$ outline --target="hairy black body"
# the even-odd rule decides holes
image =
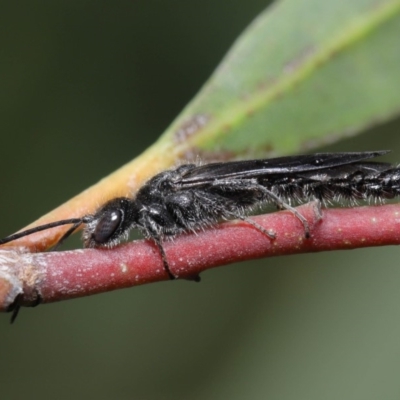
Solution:
[[[165,268],[171,279],[176,278],[170,270],[163,246],[163,241],[186,232],[194,232],[216,224],[222,220],[244,219],[273,240],[275,233],[266,230],[247,217],[259,207],[268,204],[274,204],[281,208],[291,210],[304,226],[306,236],[309,236],[309,227],[304,217],[290,205],[317,199],[323,203],[338,202],[345,200],[353,204],[359,201],[380,201],[400,195],[400,169],[390,164],[364,160],[387,154],[387,151],[343,153],[328,153],[283,157],[271,159],[227,162],[203,165],[187,164],[157,174],[143,185],[134,198],[116,198],[103,205],[95,214],[55,222],[12,235],[0,241],[1,244],[38,231],[61,225],[72,224],[71,229],[63,236],[62,241],[81,225],[85,224],[83,238],[85,247],[112,247],[128,236],[129,231],[134,228],[139,229],[145,237],[153,240],[160,250]]]

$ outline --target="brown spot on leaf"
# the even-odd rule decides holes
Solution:
[[[223,162],[235,160],[246,159],[251,159],[255,158],[255,153],[253,148],[247,148],[242,151],[221,150],[217,150],[209,151],[196,148],[190,148],[183,154],[183,158],[184,162],[189,162],[200,163],[205,164],[213,162]],[[263,155],[258,155],[258,158],[267,158],[272,156],[273,150],[273,146],[270,144],[266,144],[261,147],[257,147],[257,153],[259,154],[261,149]]]
[[[283,68],[283,72],[287,74],[288,74],[292,73],[302,65],[310,56],[314,54],[316,50],[314,46],[308,46],[308,47],[304,49],[294,58],[285,64]]]
[[[247,117],[252,117],[254,115],[255,111],[254,109],[248,109],[246,113]]]
[[[265,91],[269,89],[274,86],[277,82],[277,79],[272,77],[268,79],[260,81],[257,85],[257,90],[261,91]]]
[[[236,153],[229,151],[223,151],[225,150],[217,151],[208,151],[200,150],[195,148],[191,148],[186,151],[183,155],[185,162],[191,162],[205,164],[213,162],[223,162],[231,160],[237,157]]]
[[[206,115],[202,114],[197,114],[192,117],[183,123],[176,131],[174,136],[176,142],[184,142],[190,137],[197,133],[199,131],[208,123],[210,118]]]

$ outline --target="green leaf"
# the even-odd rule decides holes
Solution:
[[[199,93],[177,118],[158,142],[171,150],[174,158],[190,158],[198,154],[205,159],[245,157],[262,157],[285,153],[302,152],[317,146],[335,141],[345,136],[359,133],[374,124],[391,118],[400,112],[400,0],[343,0],[327,1],[315,0],[291,1],[287,0],[275,3],[259,16],[239,38],[215,72]]]

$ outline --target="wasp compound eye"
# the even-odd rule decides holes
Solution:
[[[113,247],[119,244],[120,240],[127,237],[130,229],[135,226],[135,215],[137,214],[134,209],[134,205],[131,199],[125,198],[116,198],[107,203],[95,214],[90,216],[83,233],[83,236],[85,247]]]
[[[107,210],[98,221],[95,229],[92,235],[93,240],[100,245],[108,242],[113,236],[119,227],[123,218],[121,210]]]

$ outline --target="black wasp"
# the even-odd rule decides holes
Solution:
[[[241,219],[246,221],[273,240],[276,236],[247,217],[251,213],[255,212],[256,208],[268,204],[274,204],[280,208],[290,210],[303,224],[307,238],[310,233],[306,219],[290,205],[317,199],[324,203],[347,201],[352,204],[358,201],[379,201],[392,198],[400,194],[400,168],[387,163],[368,161],[363,161],[389,153],[387,151],[376,151],[372,152],[336,153],[324,153],[283,157],[268,159],[213,163],[204,165],[187,164],[159,173],[146,182],[139,190],[134,198],[115,198],[106,203],[94,214],[58,221],[37,227],[12,235],[0,240],[0,245],[27,235],[61,225],[73,225],[60,240],[62,241],[74,232],[81,224],[85,224],[83,239],[85,247],[112,247],[117,245],[122,239],[126,239],[130,230],[137,227],[146,238],[153,240],[161,254],[166,271],[171,279],[177,278],[170,270],[163,246],[163,241],[185,232],[195,232],[224,220]]]

